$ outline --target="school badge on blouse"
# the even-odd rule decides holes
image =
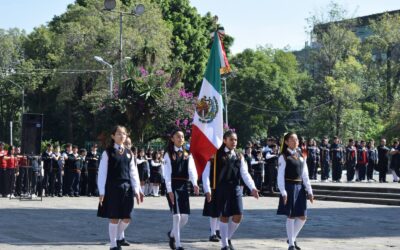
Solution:
[[[211,97],[208,97],[204,96],[197,102],[196,107],[196,112],[199,116],[199,121],[203,123],[211,123],[215,118],[218,112],[218,102],[215,96]]]

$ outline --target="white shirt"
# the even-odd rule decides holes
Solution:
[[[247,187],[251,190],[256,189],[256,188],[255,184],[248,171],[248,167],[246,162],[243,156],[241,160],[240,172],[241,176],[245,183]],[[208,161],[202,175],[204,193],[211,193],[210,178],[210,161]],[[230,154],[231,155],[236,155],[235,151],[232,150]],[[225,152],[229,152],[230,150],[225,147]]]
[[[164,156],[164,161],[165,163],[163,171],[167,192],[172,192],[171,178],[172,170],[171,161],[168,153],[167,152]],[[197,181],[198,177],[197,172],[194,161],[192,155],[189,155],[188,160],[188,166],[189,178],[193,186],[197,186]],[[176,152],[181,150],[178,150],[183,148],[178,148],[174,146]]]
[[[101,160],[99,165],[98,180],[98,186],[100,196],[105,194],[105,187],[107,178],[108,168],[108,156],[106,151],[105,150],[102,154]],[[130,180],[133,191],[137,194],[142,192],[140,185],[140,181],[137,167],[133,158],[130,162]],[[114,148],[118,150],[120,146],[118,144],[114,144]],[[130,157],[133,157],[132,153]]]
[[[282,196],[287,196],[287,193],[285,187],[285,174],[286,162],[283,155],[281,155],[278,160],[278,166],[279,164],[278,173],[278,187]],[[313,193],[309,178],[308,169],[308,167],[306,161],[305,162],[303,158],[300,153],[299,155],[299,159],[303,164],[303,172],[301,177],[304,185],[307,192],[312,195]],[[288,149],[290,153],[294,154],[297,151],[289,149]]]

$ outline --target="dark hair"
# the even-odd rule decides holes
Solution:
[[[353,139],[349,139],[348,143],[349,142],[354,142],[354,140]]]
[[[49,142],[48,144],[47,142],[46,147],[51,147],[52,146]]]
[[[174,135],[180,132],[184,134],[183,130],[180,128],[174,128],[171,133],[168,140],[167,147],[167,152],[171,160],[172,154],[173,154],[175,150],[174,149],[174,144],[171,139],[172,139]],[[184,147],[183,148],[184,153],[186,151]]]
[[[92,148],[97,148],[98,146],[95,142],[92,146]]]
[[[223,138],[224,140],[234,135],[237,135],[235,131],[231,130],[226,131],[223,135]],[[226,146],[224,142],[222,142],[222,144],[218,150],[217,153],[221,153],[224,152],[224,149]]]
[[[157,155],[157,154],[161,154],[160,151],[154,151],[152,155],[152,160],[154,161],[158,160]]]
[[[15,151],[16,147],[14,146],[10,146],[8,150],[8,156],[12,156],[11,155],[13,148]]]
[[[73,145],[72,147],[73,149],[77,149],[80,148],[76,145]]]
[[[87,150],[83,148],[79,150],[79,154],[86,153],[87,153]]]
[[[71,147],[73,145],[71,143],[67,143],[65,146],[65,148]]]
[[[281,154],[286,158],[288,155],[289,157],[289,153],[287,149],[288,149],[288,145],[284,142],[287,141],[292,135],[296,135],[296,133],[292,132],[288,132],[288,133],[284,135],[283,142],[282,150]]]
[[[125,127],[121,125],[116,125],[116,127],[115,125],[111,131],[111,135],[115,135],[115,133],[116,133],[118,129],[122,129],[125,130],[126,133],[127,131],[126,127]],[[111,138],[110,143],[107,147],[109,149],[113,149],[115,141]]]

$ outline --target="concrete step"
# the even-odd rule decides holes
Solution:
[[[330,190],[314,189],[314,195],[334,196],[347,197],[353,197],[368,198],[389,199],[399,200],[400,202],[400,193],[394,194],[396,193],[392,193],[362,192],[354,191]]]
[[[399,183],[399,188],[385,187],[371,187],[367,186],[368,184],[365,185],[365,187],[355,186],[345,185],[347,186],[341,185],[330,185],[312,184],[313,191],[314,190],[323,190],[344,191],[364,192],[385,193],[400,194],[400,185]]]
[[[400,206],[400,200],[396,199],[387,199],[373,198],[353,197],[348,197],[338,196],[328,195],[330,196],[324,195],[315,195],[315,200],[334,201],[346,202],[361,203],[373,204],[384,205],[389,205]]]

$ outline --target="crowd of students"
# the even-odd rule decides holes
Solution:
[[[0,141],[0,194],[4,197],[12,197],[28,195],[36,196],[41,195],[52,197],[57,196],[64,196],[77,197],[82,195],[87,196],[98,196],[97,180],[100,157],[96,143],[89,150],[67,143],[63,151],[57,146],[47,145],[47,149],[40,156],[34,155],[23,155],[20,148],[12,146],[7,150],[4,149],[5,144]],[[330,145],[328,138],[323,138],[318,146],[315,139],[306,140],[301,137],[299,147],[307,163],[311,182],[342,182],[342,171],[346,170],[346,182],[374,182],[387,183],[386,176],[388,172],[392,174],[394,182],[400,182],[400,148],[398,139],[394,139],[391,146],[387,146],[386,139],[382,138],[376,148],[374,140],[366,141],[357,141],[349,139],[347,145],[343,145],[339,137],[334,137]],[[277,179],[278,171],[278,158],[280,154],[280,142],[272,137],[265,140],[264,144],[257,142],[248,142],[244,150],[244,156],[249,172],[261,194],[265,191],[270,193],[279,192]],[[164,178],[164,150],[157,150],[131,147],[136,158],[141,188],[146,196],[157,196],[164,195],[166,190]],[[243,186],[242,194],[246,195],[250,194],[250,190]],[[379,172],[379,180],[374,179],[374,171]]]

